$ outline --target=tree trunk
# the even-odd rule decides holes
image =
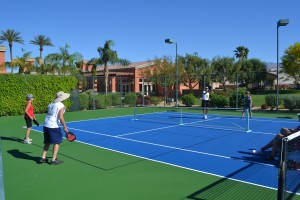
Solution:
[[[10,52],[10,57],[11,63],[13,58],[12,53],[12,44],[9,44]],[[14,67],[13,66],[9,66],[11,67],[11,72],[13,75],[13,71]]]

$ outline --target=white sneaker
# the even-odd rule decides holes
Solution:
[[[30,138],[27,139],[31,142],[32,142],[32,139]]]
[[[24,140],[24,144],[31,144],[33,142],[28,139],[26,140]]]
[[[262,154],[262,150],[260,149],[256,150],[252,150],[252,151],[254,155],[258,155]]]
[[[205,115],[204,118],[207,119],[207,115]]]

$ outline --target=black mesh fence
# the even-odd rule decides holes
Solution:
[[[83,76],[78,78],[79,81],[77,90],[72,92],[72,98],[73,104],[71,110],[73,111],[83,109],[97,109],[111,106],[116,107],[130,106],[134,104],[141,106],[157,105],[162,106],[176,106],[176,98],[178,97],[179,106],[185,103],[181,101],[184,95],[192,93],[198,100],[201,99],[203,88],[207,87],[211,90],[212,98],[217,99],[212,95],[217,95],[224,96],[228,102],[220,105],[216,100],[212,106],[217,107],[226,107],[237,108],[242,107],[243,97],[246,90],[255,90],[260,91],[274,89],[275,85],[274,77],[266,78],[264,73],[259,72],[246,73],[232,74],[230,80],[227,76],[222,76],[218,73],[205,75],[201,75],[197,77],[179,77],[178,82],[178,90],[176,90],[176,83],[174,77],[155,77],[145,78],[132,75],[114,76],[109,76],[106,81],[104,76]],[[133,99],[135,95],[136,101],[135,103]]]

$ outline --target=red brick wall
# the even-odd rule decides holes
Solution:
[[[5,60],[5,54],[6,48],[2,46],[0,46],[0,67],[1,65],[0,69],[0,73],[7,73],[6,70],[5,66],[4,68]]]

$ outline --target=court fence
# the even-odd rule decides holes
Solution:
[[[140,106],[158,105],[163,106],[176,106],[176,86],[174,81],[174,77],[154,77],[148,78],[125,75],[122,76],[108,77],[107,81],[103,76],[84,76],[78,77],[78,86],[72,93],[71,99],[73,104],[70,110],[73,111],[85,109],[97,109],[109,107],[117,107],[132,106],[136,104]],[[238,108],[242,106],[244,94],[246,90],[265,90],[274,88],[273,82],[270,80],[248,84],[241,79],[242,75],[238,74],[235,76],[231,83],[223,83],[223,84],[215,82],[216,77],[215,73],[210,75],[203,75],[193,79],[197,81],[186,84],[179,83],[178,92],[178,101],[182,106],[186,106],[180,101],[184,95],[192,93],[198,100],[196,104],[201,105],[201,100],[203,88],[208,87],[213,91],[211,96],[213,105],[213,107],[225,107]],[[136,97],[136,102],[132,103],[134,94]],[[259,73],[255,73],[254,75],[259,75]],[[273,94],[276,94],[275,89]]]

